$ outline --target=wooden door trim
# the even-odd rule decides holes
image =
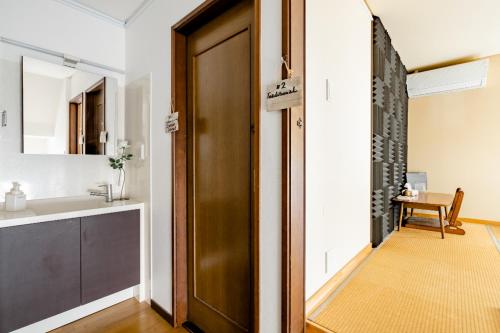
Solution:
[[[187,234],[187,105],[187,36],[201,26],[244,0],[207,0],[173,26],[171,30],[172,45],[171,54],[171,95],[173,107],[179,114],[179,130],[172,135],[172,282],[172,312],[170,324],[175,327],[181,326],[187,319],[188,301]],[[254,20],[252,30],[252,108],[254,131],[252,138],[252,150],[253,158],[252,163],[253,177],[251,243],[252,248],[251,269],[252,273],[251,302],[251,332],[259,332],[259,211],[260,157],[260,94],[261,90],[260,79],[260,0],[253,0]]]
[[[282,333],[297,333],[305,331],[305,125],[302,130],[297,124],[299,116],[306,125],[305,112],[305,0],[282,0],[282,53],[293,71],[294,75],[302,77],[304,90],[302,107],[296,107],[283,111],[282,120],[282,317]],[[287,78],[287,70],[283,68],[282,78]]]

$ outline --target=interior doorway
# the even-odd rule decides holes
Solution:
[[[104,78],[94,84],[85,91],[71,99],[68,104],[69,115],[68,116],[69,121],[68,146],[68,154],[106,155],[106,149],[107,136],[106,125],[106,79]]]
[[[205,2],[172,28],[173,55],[172,64],[172,94],[173,108],[179,115],[179,129],[173,136],[173,212],[173,301],[172,322],[174,326],[183,325],[193,331],[216,332],[253,332],[258,330],[258,243],[259,125],[260,91],[258,54],[258,12],[255,8],[257,0],[221,1]]]
[[[84,129],[83,104],[84,94],[82,93],[77,96],[69,101],[69,133],[68,154],[85,154],[83,141],[84,135]]]
[[[105,78],[96,83],[85,92],[85,98],[84,105],[85,109],[84,116],[85,131],[84,138],[85,154],[100,155],[105,155],[106,138],[102,136],[106,136],[105,127]]]

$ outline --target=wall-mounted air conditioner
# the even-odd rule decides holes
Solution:
[[[486,87],[489,59],[471,62],[413,74],[408,75],[407,80],[407,85],[408,93],[410,98],[430,95],[442,93],[447,93],[471,89]]]

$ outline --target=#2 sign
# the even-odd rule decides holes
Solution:
[[[269,85],[267,89],[267,110],[272,111],[285,109],[302,105],[302,95],[303,97],[302,81],[301,77],[293,77],[293,78],[282,80]]]

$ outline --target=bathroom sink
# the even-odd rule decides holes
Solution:
[[[16,212],[6,212],[3,208],[3,204],[0,204],[0,222],[0,227],[6,226],[6,221],[18,220],[31,221],[39,220],[39,218],[47,219],[54,218],[72,218],[76,216],[82,216],[107,213],[124,210],[141,203],[132,200],[107,202],[101,197],[80,196],[78,197],[71,197],[31,200],[27,201],[27,210]]]
[[[70,198],[47,199],[35,200],[28,202],[28,208],[35,212],[38,215],[52,214],[85,210],[94,209],[104,208],[109,207],[113,207],[116,202],[106,203],[102,198],[82,197],[68,197]]]

